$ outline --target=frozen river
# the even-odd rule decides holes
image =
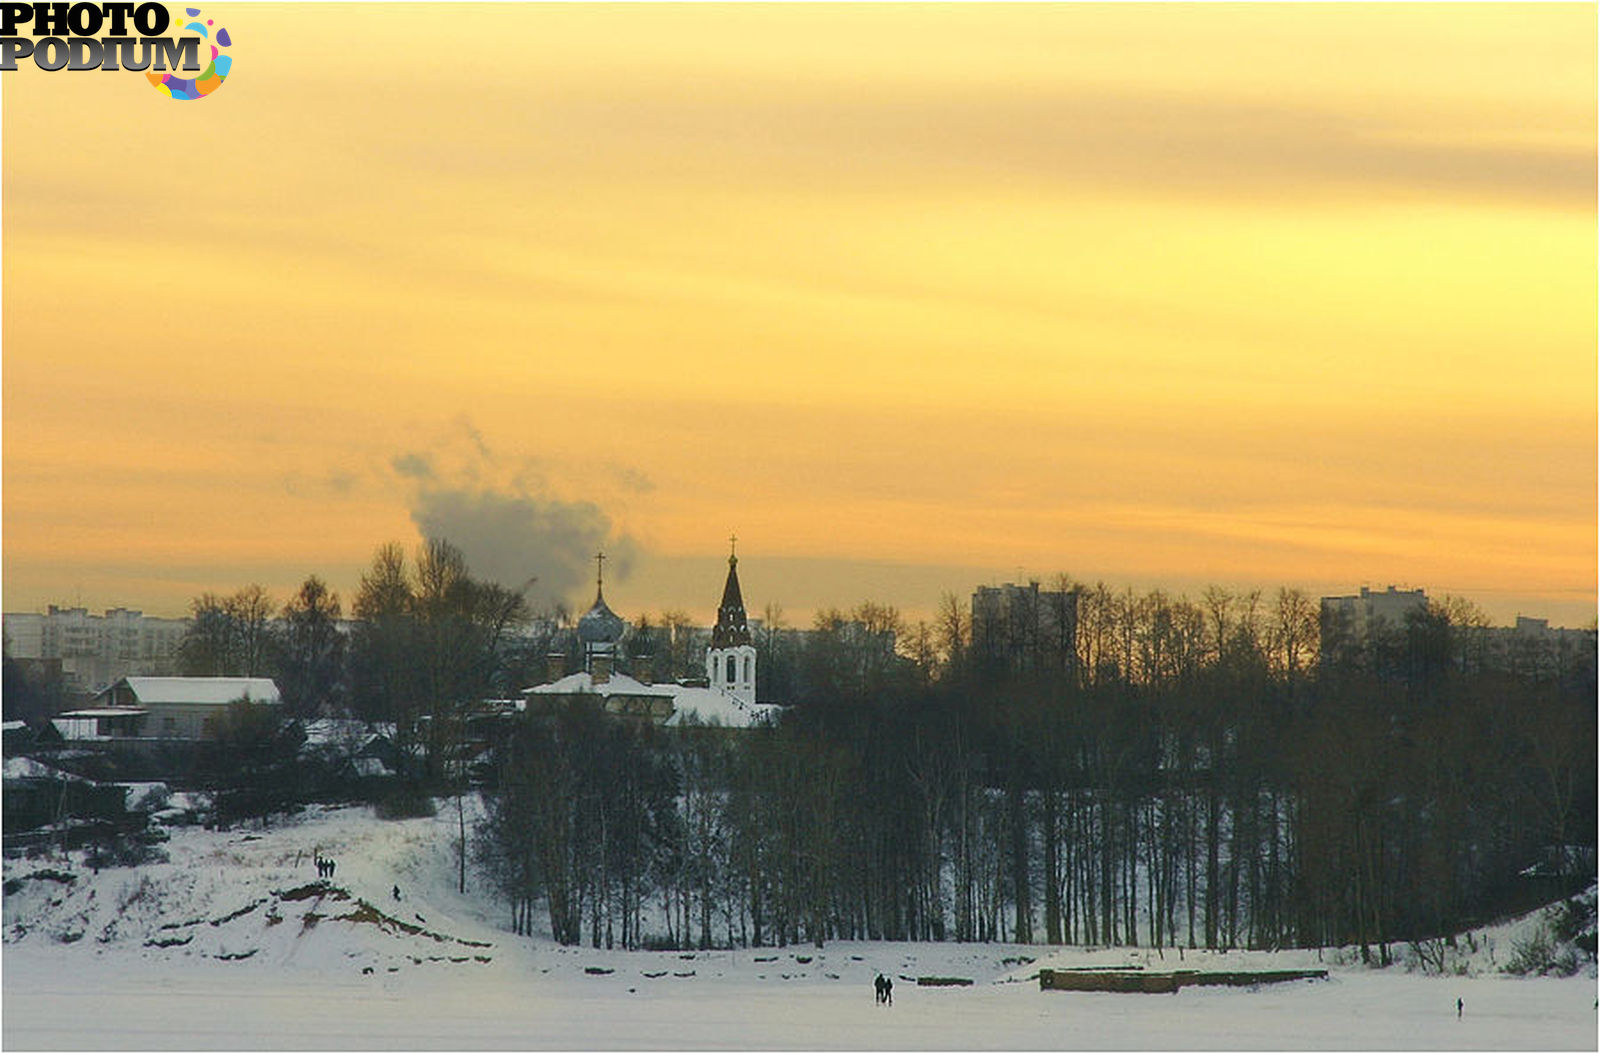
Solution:
[[[1442,979],[1395,973],[1336,973],[1331,980],[1245,989],[1186,989],[1173,996],[1042,992],[1033,983],[981,984],[968,988],[924,988],[897,983],[894,1007],[876,1007],[869,984],[781,974],[744,953],[695,963],[695,977],[644,977],[661,969],[662,959],[608,955],[614,974],[587,976],[552,950],[550,973],[446,965],[342,978],[279,972],[263,964],[98,958],[87,950],[9,948],[4,951],[3,1045],[8,1049],[1139,1049],[1596,1049],[1595,982],[1587,980]],[[1456,1019],[1456,998],[1465,1000],[1465,1016]]]

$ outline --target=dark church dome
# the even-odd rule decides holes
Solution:
[[[601,593],[597,590],[596,600],[590,610],[578,620],[577,631],[580,639],[586,646],[601,644],[615,645],[622,637],[625,627],[624,621],[607,606]]]

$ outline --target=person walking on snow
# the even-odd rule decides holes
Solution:
[[[1457,1002],[1458,1020],[1461,1019],[1464,1008],[1464,1003],[1462,999],[1458,998]]]

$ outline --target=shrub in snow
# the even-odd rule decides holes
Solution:
[[[1431,938],[1410,942],[1406,958],[1407,969],[1420,971],[1426,974],[1444,974],[1450,968],[1453,950],[1444,938]]]
[[[374,813],[380,819],[390,820],[433,817],[436,811],[433,801],[419,785],[402,783],[395,786],[374,804]]]
[[[1513,955],[1503,969],[1510,974],[1570,976],[1595,959],[1596,897],[1592,891],[1551,906],[1542,913],[1529,935],[1513,943]]]
[[[648,951],[679,951],[679,944],[673,937],[665,935],[647,934],[640,941],[640,947]]]
[[[119,836],[109,841],[91,846],[85,853],[84,864],[96,870],[114,867],[129,867],[152,863],[167,863],[170,855],[160,847],[156,839],[139,836]]]
[[[1595,892],[1591,892],[1571,898],[1551,907],[1547,912],[1553,939],[1560,943],[1576,943],[1593,957],[1595,949],[1597,899]]]

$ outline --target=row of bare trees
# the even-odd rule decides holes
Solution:
[[[1001,940],[1202,947],[1358,944],[1383,957],[1390,941],[1443,932],[1511,905],[1526,893],[1518,873],[1545,845],[1594,840],[1594,661],[1548,676],[1473,661],[1478,619],[1460,605],[1435,605],[1339,664],[1319,660],[1317,607],[1292,589],[1265,596],[1208,590],[1199,600],[1062,583],[1076,599],[1072,634],[1033,634],[1034,660],[1000,663],[973,647],[972,614],[950,597],[931,624],[909,625],[882,605],[820,615],[810,635],[758,634],[764,657],[787,663],[798,689],[780,726],[744,732],[624,724],[580,707],[523,721],[502,755],[485,844],[522,932],[542,898],[558,940],[629,945],[789,944],[838,938]]]

